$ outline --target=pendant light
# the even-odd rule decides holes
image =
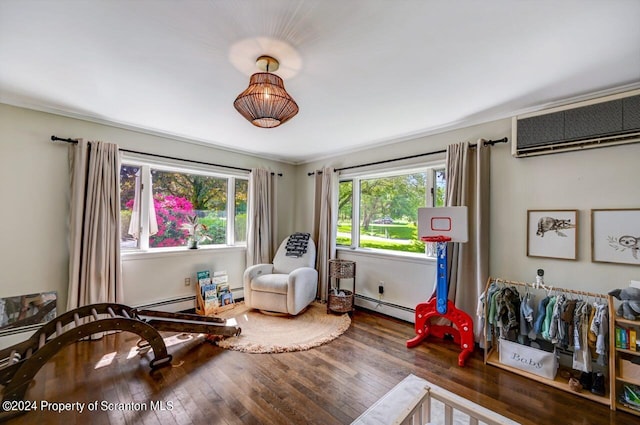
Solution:
[[[256,62],[257,67],[264,72],[254,73],[250,78],[249,86],[234,100],[234,106],[238,112],[254,125],[263,128],[272,128],[283,124],[297,114],[299,110],[298,106],[292,97],[286,92],[282,78],[272,73],[279,68],[279,61],[269,56],[260,56]]]

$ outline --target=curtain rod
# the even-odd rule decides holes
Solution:
[[[437,154],[446,153],[446,149],[442,150],[434,151],[424,153],[407,156],[385,160],[345,167],[335,169],[334,171],[337,172],[344,170],[365,167],[367,166],[383,164],[393,162],[425,156],[428,156]],[[483,144],[485,146],[492,146],[499,143],[507,143],[509,138],[505,137],[501,139],[485,141]],[[476,147],[475,143],[469,145],[470,149]],[[316,172],[308,172],[308,176],[314,175]],[[322,173],[322,171],[318,171],[318,175]]]
[[[188,159],[179,158],[175,157],[149,153],[131,150],[119,148],[119,151],[123,152],[143,155],[171,160],[175,160],[192,163],[203,165],[213,166],[218,167],[237,170],[248,172],[250,173],[251,169],[239,167],[218,164]],[[61,141],[74,144],[77,144],[77,140],[69,138],[62,138],[52,135],[51,137],[51,141]],[[277,174],[279,176],[283,176],[282,172]],[[272,172],[271,171],[271,175],[275,175],[276,173]]]

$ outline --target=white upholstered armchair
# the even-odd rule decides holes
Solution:
[[[266,311],[297,315],[316,298],[317,290],[318,274],[315,265],[316,250],[314,242],[307,234],[296,233],[290,236],[283,241],[277,251],[272,264],[259,264],[248,267],[244,273],[244,302],[249,307]]]

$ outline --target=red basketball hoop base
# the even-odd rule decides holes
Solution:
[[[451,335],[455,343],[460,344],[462,350],[458,357],[458,365],[462,367],[467,359],[473,352],[474,343],[473,330],[473,322],[470,316],[465,312],[456,308],[452,302],[448,300],[447,312],[443,315],[437,312],[436,307],[436,298],[432,297],[429,301],[417,305],[415,315],[415,328],[416,336],[406,342],[406,347],[411,348],[417,346],[430,335],[443,339],[447,335]],[[443,325],[432,325],[429,320],[436,317],[442,317],[451,321],[455,327]]]
[[[425,242],[447,242],[451,241],[452,238],[448,236],[441,235],[438,235],[434,236],[425,236],[421,237],[421,240]]]

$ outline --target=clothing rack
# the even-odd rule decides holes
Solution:
[[[197,164],[217,167],[231,169],[240,171],[244,171],[250,173],[251,169],[212,163],[202,161],[180,158],[175,157],[149,153],[119,148],[119,151],[129,153],[142,155],[159,158],[179,161]],[[69,138],[62,138],[52,135],[51,137],[51,141],[61,141],[73,144],[77,144],[77,140]],[[283,173],[277,173],[278,176],[283,176]],[[276,173],[272,172],[271,175],[276,175]]]
[[[334,171],[337,172],[349,169],[360,168],[374,165],[378,165],[393,162],[416,158],[425,156],[429,156],[439,154],[446,153],[446,149],[442,149],[444,150],[440,150],[423,153],[401,157],[378,161],[362,164],[344,167],[335,169]],[[482,146],[492,146],[499,143],[507,143],[509,138],[505,137],[501,139],[485,141]],[[471,148],[475,148],[477,144],[473,143],[468,146]],[[315,172],[308,172],[308,177],[317,173]],[[322,174],[322,171],[318,171],[317,174]]]
[[[615,392],[610,384],[615,381],[612,378],[615,373],[615,360],[611,354],[612,350],[611,346],[613,339],[611,333],[611,326],[609,326],[609,336],[607,340],[609,345],[608,355],[608,363],[604,367],[608,368],[606,384],[608,387],[606,396],[599,396],[587,391],[575,392],[569,387],[567,378],[559,375],[554,379],[548,379],[507,365],[500,362],[497,348],[498,344],[497,335],[493,335],[491,342],[488,337],[489,328],[488,313],[488,308],[485,308],[484,317],[484,325],[485,329],[483,333],[484,353],[484,363],[492,365],[573,394],[608,406],[615,410]],[[493,282],[509,286],[524,287],[529,289],[545,291],[549,294],[553,293],[570,294],[583,297],[588,297],[606,301],[609,309],[609,322],[613,321],[614,313],[611,309],[612,304],[609,295],[557,287],[551,285],[509,280],[499,278],[489,277],[485,287],[485,296],[488,295],[490,286]]]
[[[490,278],[489,285],[492,281],[498,283],[504,283],[510,285],[524,286],[529,288],[536,289],[541,289],[545,290],[549,292],[558,291],[558,292],[567,293],[595,298],[608,299],[608,295],[604,294],[581,291],[568,289],[542,284],[533,283],[516,281],[506,280],[498,278]]]

